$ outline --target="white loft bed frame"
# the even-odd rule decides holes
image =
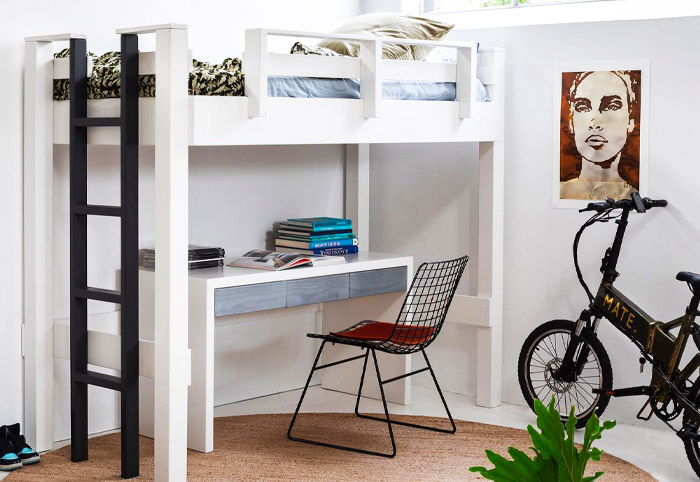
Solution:
[[[186,480],[187,389],[190,377],[188,341],[188,274],[185,263],[188,240],[188,198],[180,194],[188,191],[188,145],[346,144],[346,216],[352,218],[361,239],[369,240],[369,143],[456,142],[479,142],[479,235],[477,296],[455,296],[447,321],[477,326],[477,405],[491,407],[501,404],[504,156],[504,50],[495,48],[477,50],[476,43],[423,41],[283,30],[254,29],[246,31],[244,64],[247,97],[188,96],[188,34],[186,25],[168,24],[117,30],[116,34],[156,34],[156,51],[140,53],[140,74],[156,74],[157,98],[140,99],[140,144],[155,146],[156,240],[159,261],[155,276],[155,343],[141,341],[140,375],[155,377],[155,480]],[[24,196],[25,318],[23,328],[23,353],[25,357],[25,429],[29,439],[39,451],[53,448],[53,357],[66,357],[68,342],[64,328],[54,330],[52,281],[46,267],[53,266],[52,239],[53,144],[68,144],[68,102],[53,102],[53,78],[67,78],[68,59],[53,59],[53,42],[85,37],[67,34],[26,38],[24,141]],[[267,75],[361,78],[361,99],[269,98],[267,94]],[[267,52],[269,36],[357,40],[360,44],[360,58],[286,55]],[[383,79],[456,82],[458,102],[382,100]],[[452,47],[458,51],[457,63],[432,63],[381,59],[383,43]],[[90,332],[89,363],[119,369],[119,336]],[[119,99],[89,100],[88,116],[107,117],[119,114]],[[116,130],[91,128],[88,137],[89,144],[120,144]],[[491,102],[476,102],[476,77],[486,86]]]

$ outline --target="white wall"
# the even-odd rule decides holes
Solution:
[[[517,356],[527,334],[542,322],[556,318],[576,318],[587,299],[574,273],[571,251],[573,237],[586,215],[551,207],[553,67],[556,63],[566,61],[650,59],[649,192],[643,195],[669,199],[669,209],[656,210],[642,216],[633,215],[618,270],[622,273],[617,286],[657,319],[668,320],[682,314],[691,296],[685,285],[673,279],[679,270],[700,271],[700,199],[696,191],[700,172],[695,130],[700,101],[697,85],[700,71],[696,45],[692,42],[700,28],[700,17],[678,19],[574,24],[459,31],[450,34],[450,39],[477,39],[485,46],[505,46],[507,63],[506,114],[505,284],[503,401],[524,404],[517,380]],[[372,215],[372,250],[389,250],[409,244],[417,260],[452,256],[472,247],[476,203],[468,198],[434,198],[434,188],[444,181],[448,192],[452,192],[457,178],[470,193],[476,188],[476,178],[464,176],[475,169],[477,159],[457,146],[419,146],[409,149],[399,146],[373,147],[372,156],[384,158],[372,162],[371,177],[395,183],[388,188],[378,182],[372,184],[372,208],[396,216],[388,225]],[[623,336],[604,323],[600,335],[612,359],[616,387],[648,384],[650,374],[638,374],[638,352]],[[606,244],[610,242],[614,226],[600,225],[587,232],[581,246],[583,272],[591,285],[599,281],[598,265]],[[460,390],[456,380],[473,380],[475,367],[463,356],[438,365],[437,370],[447,389]],[[606,416],[636,424],[635,416],[644,401],[640,398],[612,400]],[[467,330],[441,343],[471,348],[474,335]],[[398,198],[387,197],[382,190],[403,186],[415,190]],[[442,211],[456,214],[455,201],[461,206],[460,215],[437,222]],[[394,229],[403,222],[411,226],[411,233]],[[422,242],[406,242],[405,236],[417,238]],[[418,161],[427,162],[431,169],[424,168]],[[429,212],[418,211],[428,203]],[[454,163],[461,158],[465,166]],[[455,225],[465,225],[455,232]]]
[[[471,11],[431,14],[436,19],[455,24],[458,29],[488,28],[569,23],[596,22],[674,18],[700,15],[700,3],[693,0],[678,0],[661,2],[657,0],[600,0],[593,2],[574,2],[545,5],[527,5],[514,8],[488,8]],[[409,7],[404,3],[403,12],[412,12],[418,0],[403,0]],[[366,0],[371,4],[374,0]]]
[[[218,62],[227,57],[242,56],[244,28],[265,27],[323,31],[331,30],[358,13],[358,1],[344,0],[330,3],[319,0],[251,2],[160,0],[148,2],[126,0],[107,14],[96,14],[94,2],[86,0],[17,2],[3,10],[3,27],[0,31],[0,63],[3,67],[0,79],[0,148],[4,154],[0,167],[0,211],[2,218],[0,289],[0,364],[3,368],[3,388],[0,400],[0,425],[22,420],[22,364],[20,354],[20,328],[22,316],[22,98],[24,36],[77,31],[88,35],[88,49],[98,53],[119,48],[119,38],[114,33],[115,28],[171,22],[187,23],[190,27],[190,45],[196,58]],[[190,230],[192,242],[223,245],[231,255],[246,249],[264,246],[273,222],[288,217],[314,215],[342,215],[344,195],[343,167],[345,150],[339,146],[295,147],[280,146],[267,148],[198,148],[191,153]],[[55,318],[63,320],[68,316],[68,151],[63,145],[55,148],[55,292]],[[119,229],[108,220],[96,219],[89,226],[89,282],[108,289],[117,287],[119,260]],[[119,203],[118,168],[119,154],[116,148],[90,148],[89,177],[90,203]],[[140,209],[140,247],[153,245],[153,148],[145,148],[141,150]],[[55,365],[56,417],[55,438],[60,441],[69,435],[69,405],[68,362],[59,360]],[[112,392],[91,388],[90,431],[111,429],[119,422],[113,409],[118,399]],[[90,329],[117,330],[116,318],[106,317],[108,321],[90,325]],[[90,313],[98,313],[113,310],[112,304],[90,303]],[[140,42],[141,51],[154,49],[154,38],[146,35]],[[294,41],[282,38],[274,48],[286,51]],[[57,50],[68,45],[56,45]]]
[[[370,249],[374,251],[413,255],[416,269],[422,262],[455,258],[467,254],[471,255],[458,293],[476,295],[477,265],[475,254],[478,246],[478,164],[474,161],[478,155],[477,144],[413,144],[399,145],[384,144],[370,146]],[[476,361],[476,328],[464,325],[447,323],[433,347],[427,350],[443,389],[459,393],[475,394],[476,374],[472,368]],[[411,379],[418,385],[434,387],[431,377],[426,372]],[[417,354],[412,360],[416,368],[426,365],[421,354]]]

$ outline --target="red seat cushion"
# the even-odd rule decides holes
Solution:
[[[425,327],[415,326],[408,324],[398,324],[394,332],[395,323],[381,322],[374,321],[359,326],[344,332],[329,333],[335,337],[367,341],[388,341],[402,345],[415,345],[420,344],[428,340],[434,332],[434,327]]]

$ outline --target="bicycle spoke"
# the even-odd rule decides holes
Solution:
[[[576,385],[574,385],[574,388],[577,394],[580,394],[584,400],[585,401],[590,404],[591,402],[595,400],[595,397],[591,399],[589,398],[589,394],[581,389]]]
[[[548,389],[548,385],[544,384],[546,385],[543,385],[540,391],[536,393],[536,398],[540,400],[543,400],[541,396],[542,392],[544,392],[545,389]],[[551,390],[550,390],[546,393],[551,393]]]
[[[543,341],[541,349],[546,352],[550,357],[555,358],[556,358],[556,354],[551,351],[550,352],[550,347]]]
[[[549,336],[546,340],[550,343],[549,344],[553,351],[553,356],[556,358],[558,358],[558,352],[556,346],[556,339],[555,337],[554,341],[550,339],[549,340]]]
[[[539,353],[537,353],[533,352],[533,357],[536,356],[537,356],[539,360],[540,360],[543,365],[543,367],[547,365],[547,362],[541,357]]]

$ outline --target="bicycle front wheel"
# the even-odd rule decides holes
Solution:
[[[580,361],[576,375],[572,381],[566,381],[556,376],[576,327],[576,322],[565,320],[554,320],[545,323],[533,331],[526,340],[521,350],[518,366],[519,381],[522,393],[529,406],[533,409],[536,398],[547,405],[553,395],[556,399],[556,406],[564,423],[568,420],[571,408],[575,407],[575,413],[577,420],[577,428],[583,428],[597,407],[597,416],[601,415],[609,402],[610,396],[599,393],[593,393],[594,389],[612,389],[613,383],[612,367],[607,352],[595,334],[584,330],[581,335],[582,342],[577,349],[575,359]],[[578,360],[584,348],[588,351],[586,360]]]

